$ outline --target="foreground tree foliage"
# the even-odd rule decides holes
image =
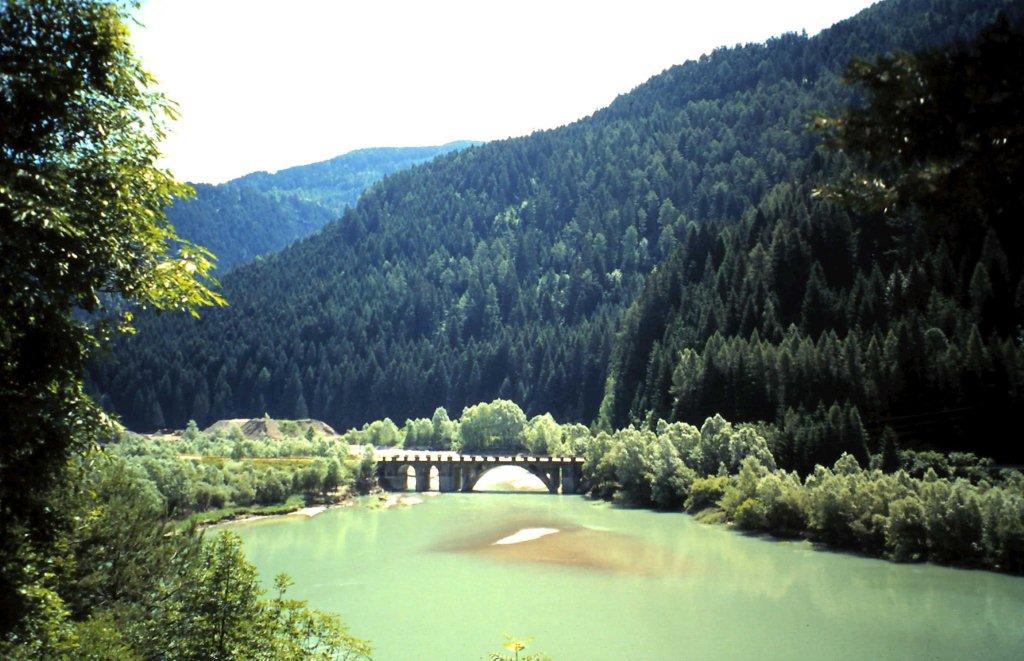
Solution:
[[[879,57],[873,61],[855,60],[847,70],[846,80],[867,91],[868,103],[848,109],[836,118],[818,117],[815,124],[825,133],[831,147],[854,155],[858,168],[843,182],[821,187],[819,195],[843,200],[846,204],[896,218],[910,216],[943,238],[980,245],[991,229],[1004,245],[1019,245],[1022,234],[1020,215],[1024,210],[1024,147],[1020,140],[1024,127],[1024,111],[1020,105],[1024,75],[1019,64],[1024,58],[1024,31],[1003,14],[969,43],[912,53],[900,52]]]
[[[256,568],[245,560],[239,537],[228,532],[203,545],[198,560],[175,589],[174,596],[156,618],[156,645],[153,649],[158,655],[172,658],[237,659],[369,659],[372,649],[369,644],[351,636],[336,616],[308,609],[304,601],[285,598],[291,581],[284,573],[275,579],[275,595],[266,600],[258,583]]]
[[[164,120],[174,112],[131,53],[125,21],[130,7],[118,2],[49,0],[42,2],[6,1],[0,11],[0,254],[0,423],[5,435],[0,447],[0,633],[8,630],[29,605],[24,586],[33,582],[36,566],[25,561],[34,544],[47,544],[62,523],[48,507],[47,493],[58,485],[70,453],[82,451],[110,430],[105,417],[84,392],[81,373],[94,350],[116,330],[124,330],[133,306],[183,311],[222,301],[210,288],[211,257],[206,251],[179,239],[162,212],[172,198],[188,191],[155,165]]]
[[[273,597],[265,598],[254,567],[245,560],[238,537],[228,532],[206,542],[194,527],[180,532],[167,520],[164,499],[142,470],[124,458],[97,451],[74,466],[75,488],[53,504],[77,522],[48,549],[49,558],[36,558],[50,569],[25,591],[34,597],[22,625],[0,643],[0,653],[4,658],[23,659],[80,657],[102,659],[162,658],[173,659],[304,659],[369,658],[370,644],[351,636],[335,616],[308,609],[304,602],[287,598],[288,577],[278,576]]]

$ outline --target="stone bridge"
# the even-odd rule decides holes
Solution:
[[[429,451],[378,450],[376,458],[378,482],[383,489],[406,490],[409,467],[415,474],[415,491],[429,491],[432,468],[437,470],[439,492],[471,491],[481,476],[490,469],[500,466],[518,466],[540,479],[551,493],[574,494],[582,491],[581,483],[583,458],[570,456],[487,455]]]

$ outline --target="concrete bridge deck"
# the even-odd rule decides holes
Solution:
[[[538,456],[518,454],[486,454],[384,449],[377,451],[377,474],[380,485],[384,488],[395,490],[405,490],[409,467],[414,471],[416,491],[428,491],[432,469],[437,468],[439,492],[471,491],[481,476],[490,469],[500,466],[518,466],[539,478],[551,493],[573,494],[581,491],[581,485],[583,458],[572,456]]]

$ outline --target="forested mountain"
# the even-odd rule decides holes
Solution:
[[[775,458],[806,473],[817,463],[828,464],[843,449],[862,455],[865,444],[858,433],[841,434],[866,422],[877,432],[889,427],[904,441],[922,440],[946,450],[970,449],[1014,461],[1024,460],[1024,446],[1004,435],[1024,398],[1024,262],[1021,254],[1024,156],[1018,138],[1024,119],[1024,26],[1002,19],[970,42],[853,65],[847,74],[871,93],[871,104],[848,109],[842,117],[819,120],[850,159],[813,159],[797,183],[777,185],[739,223],[715,222],[692,228],[671,258],[651,276],[641,297],[626,313],[613,356],[602,414],[604,424],[614,426],[660,420],[694,422],[719,413],[731,419],[776,421],[786,442]]]
[[[335,217],[330,211],[318,204],[304,201],[292,195],[272,196],[248,186],[230,183],[220,185],[194,184],[195,197],[176,201],[167,209],[167,215],[182,237],[207,248],[216,255],[218,272],[222,274],[240,264],[282,248],[299,239],[310,235]]]
[[[423,163],[439,155],[462,149],[479,143],[471,141],[454,141],[438,146],[382,148],[373,148],[356,150],[325,161],[283,169],[271,174],[264,171],[252,173],[236,179],[234,183],[246,185],[262,192],[274,195],[293,195],[302,200],[317,203],[340,216],[344,209],[353,205],[364,190],[389,174]]]
[[[778,351],[832,325],[820,343],[842,343],[854,318],[829,295],[840,288],[888,287],[894,266],[882,263],[872,276],[871,259],[889,240],[852,230],[850,217],[833,206],[813,213],[835,218],[835,226],[810,223],[810,180],[821,170],[842,170],[841,158],[816,152],[820,139],[805,129],[813,111],[846,105],[852,96],[838,76],[851,58],[971,38],[1001,10],[1020,15],[1020,4],[994,0],[888,0],[813,37],[786,35],[763,44],[724,49],[662,73],[592,116],[565,127],[460,151],[387,178],[367,191],[356,206],[321,232],[277,254],[229,273],[222,282],[230,308],[206,312],[201,320],[169,315],[139,319],[140,331],[92,369],[92,384],[132,428],[142,429],[244,415],[313,416],[340,428],[387,416],[398,419],[428,415],[440,404],[452,410],[500,396],[518,401],[529,413],[549,411],[563,420],[594,421],[611,373],[603,418],[610,422],[646,419],[645,410],[689,420],[711,406],[737,419],[777,419],[780,405],[814,407],[815,382],[797,383],[809,396],[767,399],[745,409],[717,398],[714,380],[694,386],[708,397],[679,409],[667,386],[680,361],[674,353],[690,346],[704,360],[706,341],[752,343],[753,329]],[[901,266],[910,279],[932,276],[929,253]],[[802,301],[820,290],[829,304],[811,307],[804,320]],[[777,282],[755,282],[757,273],[775,274]],[[777,260],[771,272],[755,248]],[[769,293],[785,289],[784,300],[770,301]],[[785,329],[799,318],[796,334]]]
[[[396,148],[377,148],[356,150],[326,161],[285,169],[275,173],[255,172],[220,185],[194,184],[195,198],[178,201],[167,210],[168,216],[182,237],[209,248],[218,258],[218,268],[221,273],[261,255],[278,250],[317,231],[330,220],[340,217],[344,209],[354,204],[363,190],[391,173],[425,162],[438,155],[470,146],[473,142],[459,141],[439,146]]]

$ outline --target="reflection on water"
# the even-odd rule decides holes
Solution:
[[[817,551],[809,543],[770,541],[738,534],[720,526],[704,526],[683,515],[617,509],[578,498],[543,495],[444,494],[413,507],[378,510],[355,508],[331,510],[311,519],[286,518],[231,526],[243,537],[247,553],[269,586],[275,574],[285,570],[296,580],[292,594],[340,614],[355,634],[374,640],[376,659],[482,659],[509,633],[535,637],[534,647],[558,659],[801,659],[1024,659],[1024,578],[924,565],[899,565],[857,556]],[[494,543],[532,529],[558,529],[553,533],[508,544]]]

